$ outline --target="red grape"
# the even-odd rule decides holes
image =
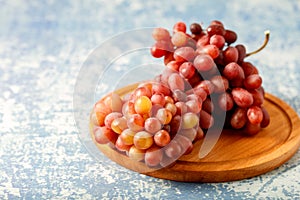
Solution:
[[[247,116],[250,123],[255,124],[260,124],[262,122],[263,118],[263,113],[260,107],[256,106],[252,106],[248,108],[247,112]]]
[[[232,94],[234,102],[240,107],[245,108],[251,106],[253,103],[253,97],[251,93],[246,90],[242,88],[236,88],[232,89]]]
[[[207,71],[211,69],[215,66],[215,64],[213,60],[209,55],[205,55],[201,54],[201,55],[196,56],[193,63],[196,69],[200,72]]]
[[[225,33],[224,37],[227,44],[230,45],[230,44],[235,42],[237,39],[237,35],[234,31],[230,30],[226,29],[228,30],[225,30]]]
[[[240,129],[240,128],[244,127],[247,122],[247,110],[244,108],[238,108],[240,107],[236,108],[234,112],[231,117],[230,123],[232,127],[236,129]]]

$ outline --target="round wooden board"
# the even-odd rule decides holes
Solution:
[[[300,145],[300,120],[296,112],[287,104],[278,98],[270,94],[266,94],[264,105],[270,114],[271,120],[269,126],[256,135],[248,137],[240,134],[235,130],[223,130],[219,139],[214,147],[207,156],[201,159],[198,156],[201,145],[203,141],[199,141],[195,143],[192,153],[183,156],[172,165],[164,168],[156,169],[147,167],[143,162],[137,162],[130,159],[125,155],[118,152],[107,145],[100,145],[95,142],[100,151],[109,158],[122,166],[134,171],[150,176],[170,180],[188,182],[224,182],[244,179],[263,174],[280,166],[292,157],[296,152]],[[117,91],[120,94],[126,94],[135,87],[128,87]],[[231,132],[237,132],[236,134]]]

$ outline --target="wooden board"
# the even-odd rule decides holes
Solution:
[[[174,165],[159,169],[148,168],[144,163],[133,161],[123,154],[121,154],[107,145],[102,145],[96,144],[99,149],[109,158],[122,166],[134,171],[154,177],[170,180],[188,182],[222,182],[239,180],[256,176],[270,171],[280,166],[292,157],[296,152],[300,145],[300,119],[296,112],[287,104],[278,98],[270,94],[266,94],[265,105],[271,117],[271,122],[269,126],[256,135],[247,137],[231,132],[238,132],[234,130],[226,130],[222,131],[221,136],[212,150],[208,155],[201,159],[198,156],[202,141],[196,142],[192,153],[181,157]],[[118,93],[125,94],[134,88],[134,86],[119,90]]]

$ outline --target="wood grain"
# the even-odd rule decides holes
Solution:
[[[147,167],[144,163],[132,161],[125,155],[120,153],[106,145],[102,145],[96,144],[100,151],[112,160],[124,167],[134,171],[154,177],[176,181],[191,182],[224,182],[244,179],[263,174],[277,168],[291,158],[296,152],[300,145],[300,119],[296,112],[288,105],[283,101],[276,97],[267,93],[264,105],[270,114],[271,122],[269,126],[256,135],[247,137],[240,134],[235,130],[223,130],[217,143],[208,155],[201,159],[198,156],[202,141],[196,142],[192,153],[181,157],[174,165],[159,169]],[[133,85],[121,89],[116,92],[122,95],[131,91],[137,85]]]

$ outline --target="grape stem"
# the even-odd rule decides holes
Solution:
[[[268,42],[270,37],[270,32],[271,31],[267,30],[263,33],[265,33],[265,38],[264,42],[261,47],[254,51],[246,54],[245,57],[246,57],[250,56],[259,52],[263,49],[264,49]]]

